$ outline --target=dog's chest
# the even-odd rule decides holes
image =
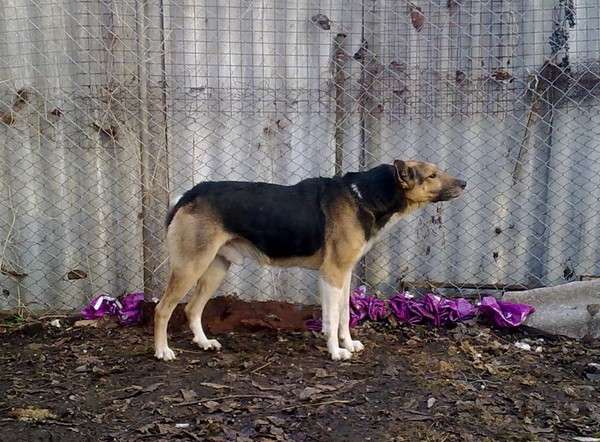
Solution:
[[[363,248],[362,255],[366,254],[373,246],[373,245],[389,232],[398,222],[405,214],[395,213],[397,214],[392,215],[386,224],[375,233],[366,243]]]

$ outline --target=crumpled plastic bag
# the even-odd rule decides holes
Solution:
[[[498,300],[491,296],[487,296],[482,298],[481,302],[478,307],[479,314],[494,324],[499,327],[516,327],[522,324],[531,313],[535,312],[535,308],[529,305],[521,304]]]
[[[134,325],[140,323],[142,319],[142,305],[145,298],[143,292],[138,292],[134,293],[130,293],[123,297],[121,301],[122,307],[118,315],[119,323],[125,326]]]
[[[473,318],[477,314],[477,309],[467,300],[463,298],[449,299],[433,294],[429,293],[417,300],[408,293],[398,293],[388,300],[388,302],[394,315],[399,322],[413,325],[426,322],[429,322],[438,327],[452,323],[463,321]]]
[[[350,297],[350,327],[354,327],[366,320],[378,321],[384,319],[391,314],[401,323],[412,325],[426,323],[439,327],[468,320],[480,316],[487,319],[499,327],[515,327],[522,324],[530,314],[535,311],[534,307],[528,305],[499,301],[490,296],[484,297],[479,305],[475,306],[465,298],[445,298],[441,296],[429,293],[417,300],[407,292],[399,292],[387,300],[383,300],[368,294],[365,286],[360,286],[353,291]],[[318,319],[311,319],[305,323],[308,330],[321,331],[323,323]]]
[[[389,311],[385,302],[385,301],[373,296],[366,294],[366,286],[358,286],[353,292],[350,297],[350,326],[354,327],[360,324],[363,320],[368,319],[375,321],[383,319],[389,315]]]
[[[408,293],[398,293],[390,298],[388,302],[391,311],[396,319],[401,323],[413,325],[421,323],[423,319],[422,309],[419,303],[415,300],[413,296]]]
[[[142,306],[144,299],[144,293],[131,293],[126,295],[120,300],[106,294],[100,294],[94,297],[87,306],[82,309],[81,313],[84,318],[88,320],[100,319],[106,316],[117,318],[120,324],[126,326],[138,324],[142,318]]]
[[[305,326],[307,330],[317,332],[321,332],[322,330],[322,321],[319,319],[310,319],[305,321]]]
[[[99,319],[107,315],[110,316],[116,316],[122,308],[122,304],[117,299],[106,294],[99,294],[93,298],[85,308],[81,312],[84,318],[90,320]]]

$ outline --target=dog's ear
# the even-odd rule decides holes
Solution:
[[[415,175],[413,170],[404,161],[400,160],[395,160],[394,162],[395,174],[396,180],[400,187],[405,190],[409,190],[413,188],[415,183],[414,182]]]

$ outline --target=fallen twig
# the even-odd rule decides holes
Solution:
[[[45,315],[38,317],[37,316],[37,320],[41,321],[41,320],[53,318],[68,318],[75,317],[75,315],[71,314],[72,315],[62,314],[53,314],[49,315]]]
[[[400,408],[399,410],[411,414],[420,415],[418,416],[423,416],[427,417],[432,418],[431,414],[429,413],[422,412],[415,410],[408,409],[404,408]]]
[[[2,418],[1,420],[0,418],[0,423],[9,422],[25,422],[39,424],[49,424],[61,426],[74,427],[78,425],[79,424],[74,423],[66,422],[51,420],[24,420],[17,418]]]
[[[252,380],[251,384],[253,387],[261,391],[281,391],[282,389],[283,388],[267,387],[261,386],[261,385],[253,381]]]
[[[280,409],[280,411],[290,410],[295,408],[306,407],[310,407],[323,405],[344,404],[348,404],[353,402],[353,400],[329,400],[331,401],[327,401],[312,403],[301,403],[291,406]]]
[[[193,439],[197,441],[201,441],[203,439],[201,439],[190,431],[185,430],[184,429],[183,434],[185,434]]]
[[[173,406],[178,406],[195,405],[200,404],[211,401],[217,401],[229,399],[239,399],[248,398],[265,399],[276,400],[283,399],[279,396],[259,395],[229,395],[227,396],[215,397],[192,401],[177,403],[173,404]]]
[[[200,354],[205,355],[209,352],[205,351],[198,351],[185,349],[181,348],[173,347],[174,350],[186,353],[195,354]]]
[[[256,374],[259,371],[265,368],[273,363],[273,361],[268,361],[268,362],[257,368],[249,372],[252,374]]]

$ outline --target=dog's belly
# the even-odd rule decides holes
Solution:
[[[314,254],[307,256],[295,256],[271,258],[264,254],[257,248],[247,241],[242,239],[234,239],[222,246],[219,250],[218,254],[232,263],[238,265],[243,265],[246,258],[250,259],[256,262],[260,265],[266,266],[287,267],[298,267],[310,269],[318,269],[322,263],[322,254],[320,249]]]

